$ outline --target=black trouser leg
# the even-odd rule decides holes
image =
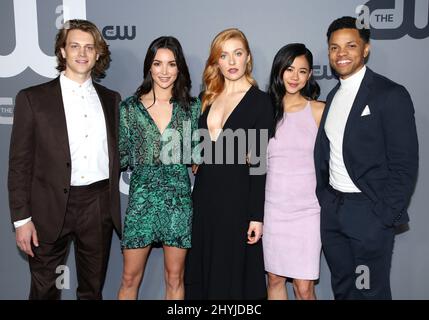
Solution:
[[[69,206],[70,210],[75,210],[76,224],[74,235],[75,245],[75,257],[78,283],[77,294],[77,299],[102,299],[102,291],[105,279],[107,268],[113,228],[109,204],[109,189],[107,184],[105,186],[97,188],[72,188],[70,192]]]
[[[337,197],[332,201],[327,201],[322,205],[321,220],[321,233],[323,248],[328,265],[331,271],[331,281],[335,299],[391,299],[390,280],[390,271],[394,237],[394,229],[383,225],[380,220],[372,211],[372,202],[363,196],[345,194]]]

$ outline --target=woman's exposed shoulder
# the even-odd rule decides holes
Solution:
[[[325,106],[325,102],[321,101],[314,100],[310,102],[311,107],[316,111],[323,112]]]
[[[318,127],[320,124],[325,105],[325,103],[321,101],[317,101],[315,100],[310,102],[312,113],[315,121]]]

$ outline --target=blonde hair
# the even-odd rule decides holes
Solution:
[[[251,74],[253,67],[253,61],[248,42],[243,32],[236,28],[229,28],[217,34],[211,44],[210,53],[206,63],[203,75],[203,81],[205,86],[205,90],[202,99],[202,111],[204,111],[208,105],[211,105],[216,98],[222,91],[224,87],[224,77],[218,67],[218,61],[222,52],[222,47],[227,40],[233,39],[237,39],[242,41],[244,48],[249,56],[249,60],[246,66],[245,76],[251,85],[258,85]]]

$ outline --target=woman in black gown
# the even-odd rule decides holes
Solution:
[[[201,144],[203,151],[203,162],[197,169],[193,193],[194,213],[192,233],[192,248],[188,254],[185,272],[185,299],[263,299],[266,295],[266,288],[261,237],[264,208],[266,149],[269,134],[273,121],[273,110],[269,96],[257,88],[256,81],[251,77],[252,59],[247,39],[239,29],[227,29],[218,34],[212,42],[210,54],[204,72],[204,79],[206,90],[203,95],[203,113],[199,121],[200,132],[204,138]]]

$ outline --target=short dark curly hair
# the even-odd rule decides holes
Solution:
[[[106,73],[104,72],[108,69],[111,60],[108,46],[95,24],[89,21],[80,19],[73,19],[65,22],[63,28],[59,30],[56,36],[55,49],[55,54],[57,57],[57,65],[56,69],[60,72],[66,70],[66,60],[61,53],[61,48],[65,48],[68,32],[75,29],[90,33],[94,39],[96,51],[99,57],[92,71],[92,76],[94,80],[97,80],[105,77]]]
[[[343,29],[355,29],[359,31],[359,34],[361,38],[365,43],[369,43],[370,39],[370,29],[368,28],[358,28],[357,25],[357,19],[353,17],[349,16],[344,16],[342,17],[337,19],[332,22],[329,27],[327,33],[327,41],[329,42],[332,33],[338,30]]]

